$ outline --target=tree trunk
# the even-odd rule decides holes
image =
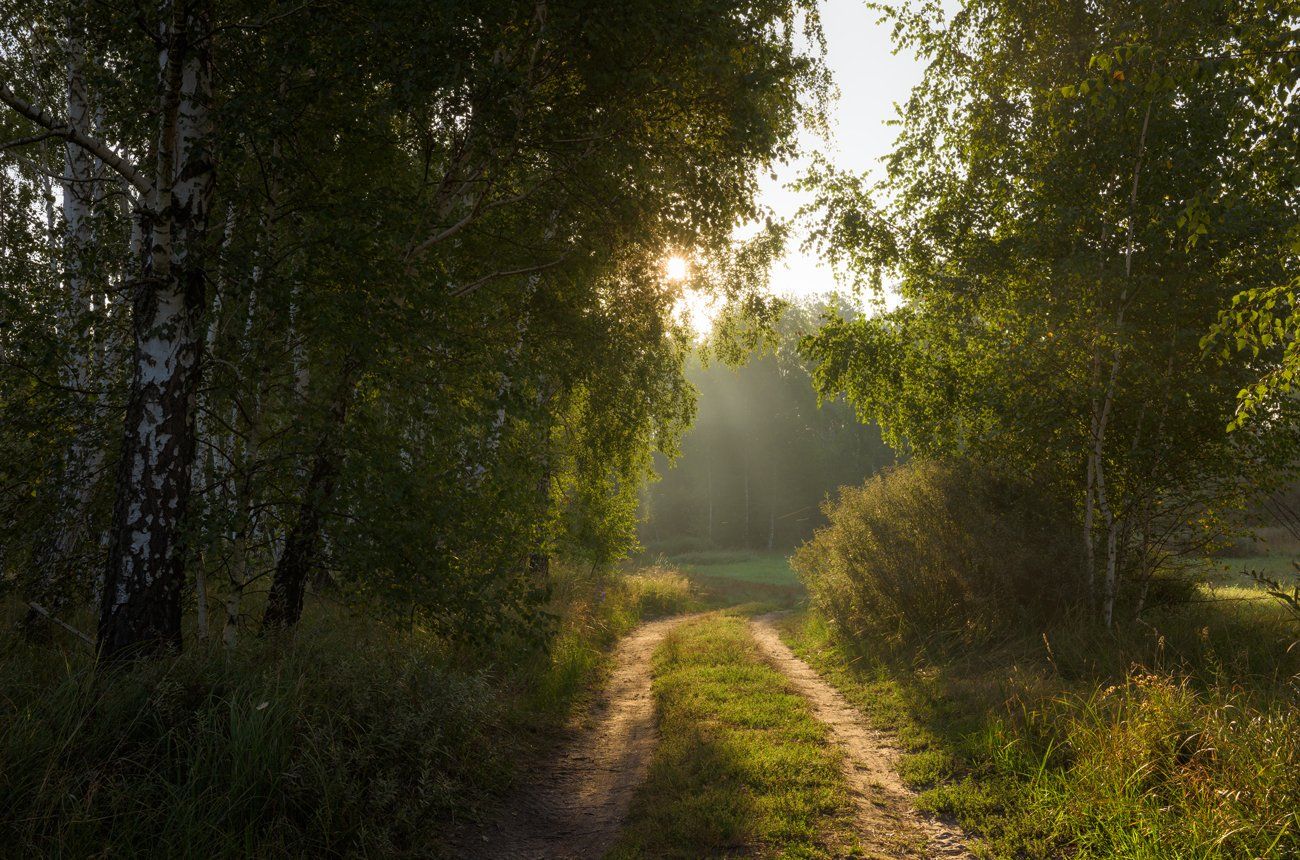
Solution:
[[[1118,587],[1117,548],[1117,533],[1115,519],[1107,490],[1105,464],[1103,459],[1105,434],[1115,392],[1120,360],[1116,350],[1093,442],[1091,457],[1092,472],[1095,479],[1096,500],[1106,526],[1107,544],[1106,567],[1102,590],[1101,615],[1104,624],[1108,629],[1112,626],[1115,601]]]
[[[713,473],[711,461],[707,470],[707,534],[709,546],[712,546],[714,541],[714,513],[713,490]]]
[[[206,642],[208,638],[208,624],[206,574],[204,558],[201,554],[197,560],[196,571],[196,592],[195,596],[196,610],[196,635],[200,642]]]
[[[261,405],[264,400],[266,380],[257,389],[245,435],[246,440],[242,452],[232,443],[233,470],[237,474],[229,504],[236,517],[235,531],[231,536],[231,556],[228,563],[229,589],[224,603],[225,613],[222,637],[225,648],[233,649],[237,643],[242,594],[249,580],[249,541],[256,523],[254,518],[253,479],[259,464],[262,418]],[[254,302],[254,295],[250,295],[245,335],[251,330]],[[232,417],[231,428],[237,426],[237,418]]]
[[[332,499],[337,478],[343,461],[342,438],[354,388],[352,378],[355,372],[353,362],[347,360],[339,387],[326,420],[326,426],[312,458],[312,466],[297,517],[286,539],[283,551],[278,558],[262,622],[263,632],[295,626],[301,617],[307,580],[318,563],[325,509]]]
[[[181,532],[190,497],[195,449],[195,420],[205,283],[203,251],[215,174],[207,109],[210,101],[210,17],[205,1],[176,5],[160,50],[163,87],[155,192],[143,231],[150,238],[143,270],[133,288],[133,362],[98,631],[99,647],[105,660],[147,653],[181,644],[181,609],[185,556]]]
[[[750,487],[748,459],[746,454],[743,464],[744,506],[744,545],[746,549],[750,548],[752,544],[751,537],[751,520]]]
[[[1132,260],[1135,244],[1135,230],[1136,210],[1140,174],[1151,113],[1152,102],[1148,101],[1144,115],[1135,160],[1129,199],[1126,248],[1125,253],[1124,283],[1116,318],[1116,345],[1113,352],[1109,379],[1094,446],[1098,502],[1106,523],[1107,533],[1107,555],[1101,613],[1103,623],[1108,629],[1112,627],[1119,584],[1118,559],[1118,529],[1106,490],[1104,466],[1102,459],[1103,443],[1107,420],[1113,404],[1121,361],[1120,345],[1118,338],[1123,329],[1124,317],[1131,294]]]
[[[79,425],[65,461],[58,494],[58,509],[53,531],[36,559],[37,577],[28,594],[29,604],[41,604],[48,614],[30,608],[20,625],[27,635],[40,638],[48,627],[50,615],[58,615],[67,600],[70,581],[75,575],[75,556],[89,534],[87,521],[92,498],[93,479],[102,464],[102,451],[87,436],[86,428]],[[93,244],[92,211],[95,194],[95,159],[85,148],[69,140],[65,142],[65,165],[62,183],[62,277],[65,286],[64,337],[75,344],[70,361],[63,366],[62,382],[74,398],[83,398],[88,383],[90,355],[84,347],[82,336],[90,293],[85,272],[87,256]],[[67,123],[82,134],[90,134],[91,113],[84,75],[85,60],[84,23],[79,14],[70,14],[66,24],[66,79]],[[52,235],[55,227],[52,206],[47,215]],[[83,417],[78,409],[78,425]]]

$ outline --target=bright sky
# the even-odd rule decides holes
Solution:
[[[911,55],[893,54],[890,22],[879,22],[880,13],[868,10],[863,0],[822,0],[820,5],[827,46],[826,60],[840,94],[832,108],[832,141],[824,145],[829,159],[840,168],[859,173],[870,171],[878,176],[883,169],[881,159],[890,151],[897,129],[887,124],[896,117],[895,105],[905,101],[912,87],[920,81],[923,67]],[[772,272],[772,290],[787,297],[802,297],[831,292],[837,287],[832,270],[815,256],[798,250],[802,235],[792,242],[784,262]],[[783,166],[775,180],[764,179],[763,201],[781,217],[792,217],[806,198],[783,187],[798,177],[805,166],[804,162]]]
[[[879,21],[880,14],[867,9],[865,0],[822,0],[820,5],[827,46],[826,60],[840,94],[831,107],[832,141],[807,140],[807,149],[820,149],[840,168],[859,173],[870,171],[878,176],[883,169],[881,159],[890,151],[897,129],[886,124],[896,117],[895,105],[905,101],[911,89],[921,79],[922,67],[911,54],[894,54],[890,37],[892,24]],[[834,274],[815,254],[800,251],[803,235],[792,237],[785,259],[774,268],[771,279],[773,292],[795,299],[829,293],[837,289]],[[808,162],[802,161],[780,166],[775,179],[763,178],[761,200],[781,218],[792,218],[808,198],[785,187],[800,176]],[[688,312],[697,330],[708,331],[711,312],[697,301],[687,298]]]

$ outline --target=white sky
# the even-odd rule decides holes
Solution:
[[[893,54],[891,37],[892,23],[880,21],[880,13],[868,10],[865,0],[821,0],[820,6],[826,41],[826,61],[839,94],[830,106],[830,141],[806,138],[804,149],[822,152],[836,167],[856,173],[870,172],[879,179],[883,171],[882,159],[891,149],[898,128],[887,124],[897,116],[896,105],[904,102],[922,74],[923,66],[910,54]],[[832,293],[838,288],[833,270],[813,253],[802,252],[803,232],[791,236],[784,258],[771,271],[771,289],[775,294],[796,299]],[[792,219],[809,198],[786,187],[804,172],[808,164],[807,158],[778,167],[775,178],[762,177],[759,202],[772,210],[778,219]],[[710,331],[717,302],[688,286],[679,306],[699,334]],[[672,270],[687,266],[679,260],[665,263],[665,275],[671,280],[680,280]],[[756,224],[737,230],[737,239],[753,235]],[[952,12],[953,0],[944,3]]]
[[[883,170],[882,158],[890,151],[897,129],[886,124],[897,116],[895,106],[905,101],[911,89],[921,79],[922,67],[912,55],[894,54],[890,37],[892,23],[879,21],[880,14],[867,9],[864,0],[822,0],[820,5],[827,46],[826,61],[840,93],[831,110],[833,140],[822,145],[810,140],[809,145],[823,149],[831,161],[842,169],[859,173],[870,171],[878,177]],[[804,237],[795,236],[783,262],[772,271],[772,291],[793,298],[830,293],[837,288],[832,270],[813,254],[806,254],[798,248]],[[805,195],[797,194],[783,187],[798,177],[805,166],[804,162],[782,166],[775,180],[763,179],[762,201],[780,217],[792,217],[805,201]]]

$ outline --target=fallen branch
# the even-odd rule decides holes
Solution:
[[[89,647],[93,650],[95,647],[95,643],[93,639],[71,625],[56,617],[45,608],[37,603],[29,601],[29,607],[44,617],[80,639]]]

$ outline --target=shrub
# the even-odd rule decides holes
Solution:
[[[954,635],[963,641],[975,640],[1021,621],[1042,619],[1064,612],[1079,596],[1080,565],[1071,550],[1072,527],[1068,509],[1029,481],[1009,477],[965,462],[921,461],[892,468],[868,480],[863,486],[843,488],[839,499],[824,506],[829,523],[794,554],[793,565],[807,586],[813,601],[847,636],[873,635],[891,641]]]

